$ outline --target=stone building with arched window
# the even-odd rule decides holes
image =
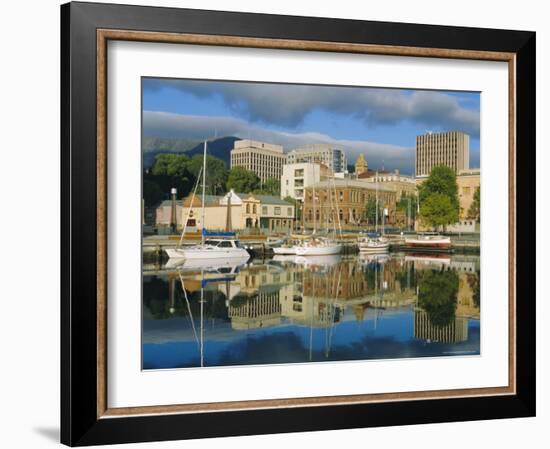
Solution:
[[[304,227],[310,229],[314,228],[321,229],[332,228],[339,225],[346,230],[360,227],[366,224],[366,209],[368,201],[376,201],[377,190],[378,194],[379,207],[388,209],[388,214],[386,224],[391,225],[394,220],[397,195],[395,191],[379,183],[369,183],[361,181],[348,179],[335,179],[321,182],[305,189],[303,213]]]

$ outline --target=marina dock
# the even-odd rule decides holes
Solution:
[[[180,239],[179,235],[155,235],[143,237],[143,258],[149,261],[165,257],[164,250],[170,248],[175,248],[178,244]],[[244,247],[255,257],[268,257],[272,255],[273,251],[265,235],[241,235],[239,239]],[[451,247],[450,252],[462,254],[479,254],[480,250],[480,244],[479,235],[470,235],[460,236],[451,236]],[[357,236],[352,234],[346,234],[339,239],[338,243],[342,244],[342,254],[354,254],[359,252],[357,241]],[[390,252],[403,252],[413,251],[405,246],[404,236],[393,234],[384,235],[390,242]],[[201,239],[200,234],[186,234],[183,244],[188,245],[199,243]],[[430,252],[430,250],[424,249],[415,252]]]

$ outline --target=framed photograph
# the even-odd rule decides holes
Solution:
[[[531,32],[70,2],[61,7],[62,161],[61,440],[72,446],[534,416],[535,412],[535,108],[535,33]]]

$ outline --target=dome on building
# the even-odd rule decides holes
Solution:
[[[368,169],[368,164],[363,154],[360,154],[357,159],[355,163],[355,173],[359,175],[367,171]]]

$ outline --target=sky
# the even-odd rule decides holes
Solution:
[[[414,174],[414,149],[416,136],[431,131],[462,131],[470,135],[470,167],[479,167],[480,93],[381,88],[199,80],[144,78],[142,82],[143,118],[144,136],[201,140],[214,137],[233,136],[283,145],[286,151],[305,143],[329,143],[343,145],[349,164],[353,164],[359,154],[363,153],[371,169],[397,169],[406,174]]]

